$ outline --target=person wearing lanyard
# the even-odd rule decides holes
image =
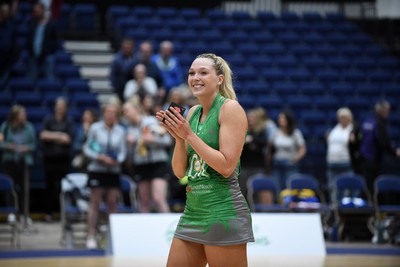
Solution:
[[[102,199],[102,195],[106,193],[107,210],[108,214],[117,212],[117,198],[119,194],[120,182],[119,178],[121,170],[120,164],[126,159],[126,153],[125,130],[118,122],[119,107],[115,104],[107,104],[103,109],[103,119],[92,124],[89,130],[86,141],[83,148],[84,153],[90,160],[88,167],[88,186],[91,190],[90,197],[90,205],[88,213],[88,236],[86,244],[87,248],[92,249],[97,248],[97,242],[95,237],[97,220],[99,207]]]

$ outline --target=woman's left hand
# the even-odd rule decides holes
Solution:
[[[179,112],[172,107],[171,107],[165,112],[166,114],[165,119],[165,123],[168,127],[169,129],[173,131],[175,135],[184,140],[191,134],[193,133],[188,122],[185,119]]]

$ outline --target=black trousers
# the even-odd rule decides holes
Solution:
[[[367,187],[373,198],[374,190],[374,185],[376,178],[380,175],[382,170],[382,166],[381,162],[365,160],[365,158],[362,162],[361,166],[362,170],[362,174],[364,177],[366,181]]]
[[[10,176],[13,180],[14,184],[14,188],[17,194],[18,199],[18,203],[19,213],[23,214],[24,210],[25,196],[25,185],[24,181],[25,175],[28,170],[27,168],[28,168],[23,161],[15,162],[11,161],[7,161],[3,163],[3,169],[4,173]],[[3,200],[7,205],[11,205],[13,203],[12,201],[12,197],[11,195],[7,195]],[[29,188],[26,189],[29,190]]]
[[[67,156],[58,156],[44,157],[43,159],[45,180],[46,180],[46,192],[45,213],[50,215],[54,212],[60,212],[60,200],[61,184],[61,180],[64,176],[70,172],[71,160],[69,155]]]

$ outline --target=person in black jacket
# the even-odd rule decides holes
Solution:
[[[29,23],[28,40],[29,50],[31,58],[30,63],[30,69],[28,73],[29,77],[35,79],[41,77],[50,78],[54,78],[54,53],[58,50],[60,43],[58,30],[55,23],[50,18],[46,17],[45,8],[42,3],[36,3],[33,8],[33,14],[32,19]]]

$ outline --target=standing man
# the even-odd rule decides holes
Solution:
[[[132,78],[132,67],[135,63],[134,46],[135,48],[134,40],[127,38],[122,41],[120,51],[115,55],[110,68],[110,80],[115,92],[118,96],[122,103],[124,99],[123,96],[124,89],[126,82]]]
[[[392,147],[387,127],[387,119],[390,113],[390,106],[389,102],[382,100],[375,104],[375,118],[370,118],[363,122],[361,129],[362,133],[362,137],[360,147],[360,153],[362,161],[362,173],[366,180],[369,191],[373,193],[375,178],[381,174],[382,170],[382,164],[385,154],[400,157],[400,148],[395,149]]]
[[[73,121],[67,116],[67,100],[61,97],[56,100],[54,110],[54,114],[49,116],[44,119],[42,130],[39,137],[42,143],[42,147],[44,171],[46,182],[46,194],[47,198],[46,205],[46,215],[45,220],[49,222],[52,218],[52,213],[59,210],[59,204],[60,182],[63,177],[70,171],[71,156],[74,127]]]

